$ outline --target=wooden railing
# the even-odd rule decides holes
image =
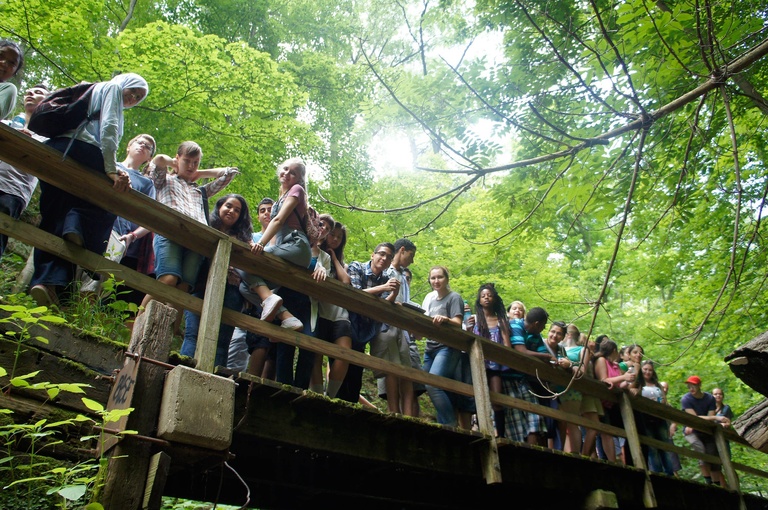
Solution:
[[[49,183],[139,224],[211,259],[204,301],[196,298],[10,217],[0,214],[0,231],[25,243],[56,254],[65,259],[102,274],[113,274],[127,285],[175,306],[202,314],[196,353],[198,369],[213,373],[219,323],[224,322],[320,354],[475,398],[480,431],[487,437],[483,458],[484,474],[487,483],[501,482],[497,443],[493,436],[492,404],[519,409],[621,437],[626,437],[635,466],[648,472],[641,444],[723,466],[730,489],[741,492],[736,470],[767,479],[768,472],[731,461],[727,441],[750,445],[731,430],[646,398],[633,398],[624,393],[615,393],[599,382],[585,377],[573,381],[567,372],[450,325],[435,326],[427,316],[346,286],[336,280],[314,281],[308,271],[268,254],[253,256],[246,244],[193,220],[133,190],[127,193],[113,192],[110,180],[87,169],[69,159],[62,161],[62,154],[0,124],[0,159],[28,172]],[[407,330],[416,335],[436,339],[446,345],[469,353],[473,384],[467,384],[395,364],[270,324],[224,308],[223,301],[227,270],[230,265],[269,279],[314,298],[336,304],[349,310]],[[489,391],[485,371],[486,358],[555,384],[570,385],[572,389],[619,404],[624,422],[623,429],[588,420],[576,415]],[[639,435],[634,416],[635,410],[715,435],[720,456],[707,455]],[[648,507],[656,506],[652,485],[647,474],[644,504]]]

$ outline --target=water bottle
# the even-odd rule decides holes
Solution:
[[[23,115],[19,114],[14,117],[11,121],[10,126],[15,129],[21,129],[25,127],[26,123],[26,119]]]

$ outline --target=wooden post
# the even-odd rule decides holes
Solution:
[[[109,459],[103,495],[100,499],[102,506],[111,510],[135,510],[141,507],[144,499],[144,491],[150,464],[151,444],[142,441],[122,440],[108,455]],[[177,312],[172,308],[154,300],[149,303],[144,313],[137,317],[134,327],[129,351],[145,357],[162,361],[168,361],[173,327]],[[134,399],[134,410],[129,416],[126,428],[146,436],[152,436],[156,428],[166,369],[154,364],[142,363],[137,376],[135,393],[139,398]]]
[[[229,261],[232,245],[228,239],[222,239],[218,242],[216,251],[211,261],[206,286],[203,308],[198,333],[195,355],[197,362],[196,369],[213,374],[215,367],[215,359],[222,312],[223,302],[226,289],[229,265]]]
[[[162,505],[162,494],[165,483],[168,476],[171,458],[170,456],[163,452],[159,452],[151,457],[143,503],[142,510],[160,510]]]
[[[481,341],[473,340],[470,344],[469,355],[476,410],[480,431],[485,435],[491,438],[487,443],[487,447],[483,449],[483,457],[482,462],[485,481],[489,484],[502,482],[498,446],[494,437],[494,427],[491,419],[492,409],[486,372],[485,361]]]
[[[645,473],[645,485],[643,493],[643,503],[646,508],[655,508],[658,506],[648,470],[639,439],[639,435],[630,398],[627,393],[623,393],[619,402],[624,428],[627,434],[627,443],[629,446],[634,466],[643,469]]]
[[[740,510],[745,510],[746,506],[740,488],[740,482],[737,473],[732,464],[728,442],[725,436],[724,429],[718,424],[715,428],[714,435],[722,465],[722,469],[727,480],[728,484],[728,488],[735,491],[739,494]]]

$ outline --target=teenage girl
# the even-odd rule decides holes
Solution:
[[[493,283],[486,283],[479,288],[475,304],[476,318],[474,329],[474,334],[488,339],[496,343],[501,344],[511,349],[509,320],[505,313],[505,308],[502,300],[497,292]],[[486,360],[486,371],[490,390],[497,393],[502,393],[502,372],[510,369],[492,360]],[[504,437],[505,425],[505,409],[501,406],[493,404],[493,416],[497,437]]]
[[[433,290],[426,296],[422,306],[435,325],[452,324],[461,328],[464,310],[464,302],[460,295],[450,289],[448,269],[442,266],[435,266],[430,269],[429,282]],[[424,371],[434,375],[455,379],[461,359],[461,352],[434,339],[427,339],[424,358]],[[427,385],[427,391],[436,410],[438,423],[457,427],[458,421],[456,410],[456,395],[452,394],[441,388]]]
[[[605,339],[601,343],[596,355],[594,368],[596,378],[608,385],[609,389],[616,391],[622,391],[627,389],[631,382],[635,380],[636,375],[631,372],[622,373],[619,364],[619,351],[615,342],[609,339]],[[623,428],[623,423],[618,404],[610,401],[603,401],[604,412],[603,423]],[[607,460],[616,461],[616,450],[610,446],[615,444],[612,435],[605,433],[601,433],[602,442]]]
[[[220,231],[239,240],[247,243],[251,240],[252,232],[252,222],[248,205],[244,197],[237,194],[228,194],[218,199],[210,215],[210,225]],[[184,339],[180,351],[182,355],[193,357],[195,353],[200,320],[200,316],[185,309],[185,318]],[[239,272],[230,267],[228,272],[227,283],[224,296],[224,306],[228,308],[239,312],[242,308],[244,299],[239,291],[240,279]],[[215,361],[215,366],[227,366],[229,346],[235,327],[222,322],[220,326]],[[197,297],[204,297],[205,291],[204,285],[200,285],[193,294]],[[200,282],[205,281],[206,277],[201,271]]]
[[[14,84],[7,81],[12,78],[22,69],[24,62],[23,54],[18,44],[13,41],[6,39],[0,39],[0,119],[4,119],[12,113],[15,107],[17,96],[17,89]]]

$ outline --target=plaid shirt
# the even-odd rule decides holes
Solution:
[[[222,176],[202,186],[198,186],[197,183],[184,181],[175,174],[170,174],[165,170],[160,170],[154,163],[149,164],[149,176],[155,185],[157,201],[191,218],[204,224],[209,224],[205,216],[205,208],[201,189],[205,189],[207,197],[211,197],[226,187],[238,172],[233,168],[228,168]]]
[[[378,276],[372,273],[370,261],[364,264],[360,262],[353,262],[349,264],[347,271],[350,278],[352,287],[361,290],[378,286],[387,283],[390,277],[392,276],[389,270],[385,270]],[[384,292],[378,296],[384,298],[389,297],[390,292]]]

